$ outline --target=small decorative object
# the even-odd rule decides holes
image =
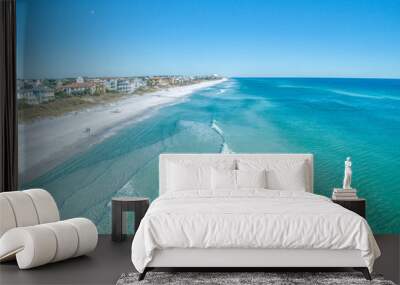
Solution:
[[[357,190],[353,188],[351,189],[334,188],[332,195],[332,199],[337,200],[351,200],[358,199],[357,194]]]
[[[352,165],[351,158],[347,157],[345,162],[345,166],[343,183],[343,187],[341,188],[334,188],[332,195],[332,199],[337,200],[351,200],[358,199],[357,196],[357,190],[351,187],[352,175]]]
[[[349,157],[347,157],[345,163],[344,179],[343,182],[343,189],[352,189],[351,185],[352,177],[352,165],[351,158]]]

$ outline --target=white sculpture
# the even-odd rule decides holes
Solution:
[[[343,189],[352,189],[351,185],[352,177],[352,165],[351,158],[349,157],[347,157],[345,163],[344,179],[343,182]]]

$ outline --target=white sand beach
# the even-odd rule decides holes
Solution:
[[[226,79],[209,81],[191,85],[171,88],[138,96],[133,96],[105,105],[99,106],[82,111],[70,113],[63,116],[43,119],[26,124],[19,124],[20,153],[19,168],[22,181],[29,181],[45,173],[69,158],[76,154],[84,151],[125,126],[126,124],[146,118],[150,110],[163,107],[178,102],[197,90],[215,85],[224,82]]]

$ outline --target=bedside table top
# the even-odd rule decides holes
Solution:
[[[352,202],[359,201],[365,201],[365,198],[360,198],[344,199],[335,199],[331,198],[332,201],[338,201],[342,202],[343,200],[343,202],[348,201]]]
[[[150,198],[142,197],[134,197],[124,196],[122,197],[114,197],[113,196],[112,201],[127,202],[144,201],[148,201],[149,199]]]

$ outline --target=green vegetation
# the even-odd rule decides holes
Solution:
[[[135,91],[136,96],[137,95],[142,95],[146,93],[155,92],[160,90],[159,88],[155,87],[144,86],[139,88]]]
[[[36,105],[29,105],[21,99],[18,103],[18,120],[21,122],[29,122],[38,119],[48,117],[55,117],[63,115],[67,113],[76,111],[80,111],[87,108],[112,102],[127,96],[126,94],[116,93],[107,93],[95,96],[86,95],[78,96],[69,96],[66,94],[61,92],[55,94],[56,99],[54,100]]]

